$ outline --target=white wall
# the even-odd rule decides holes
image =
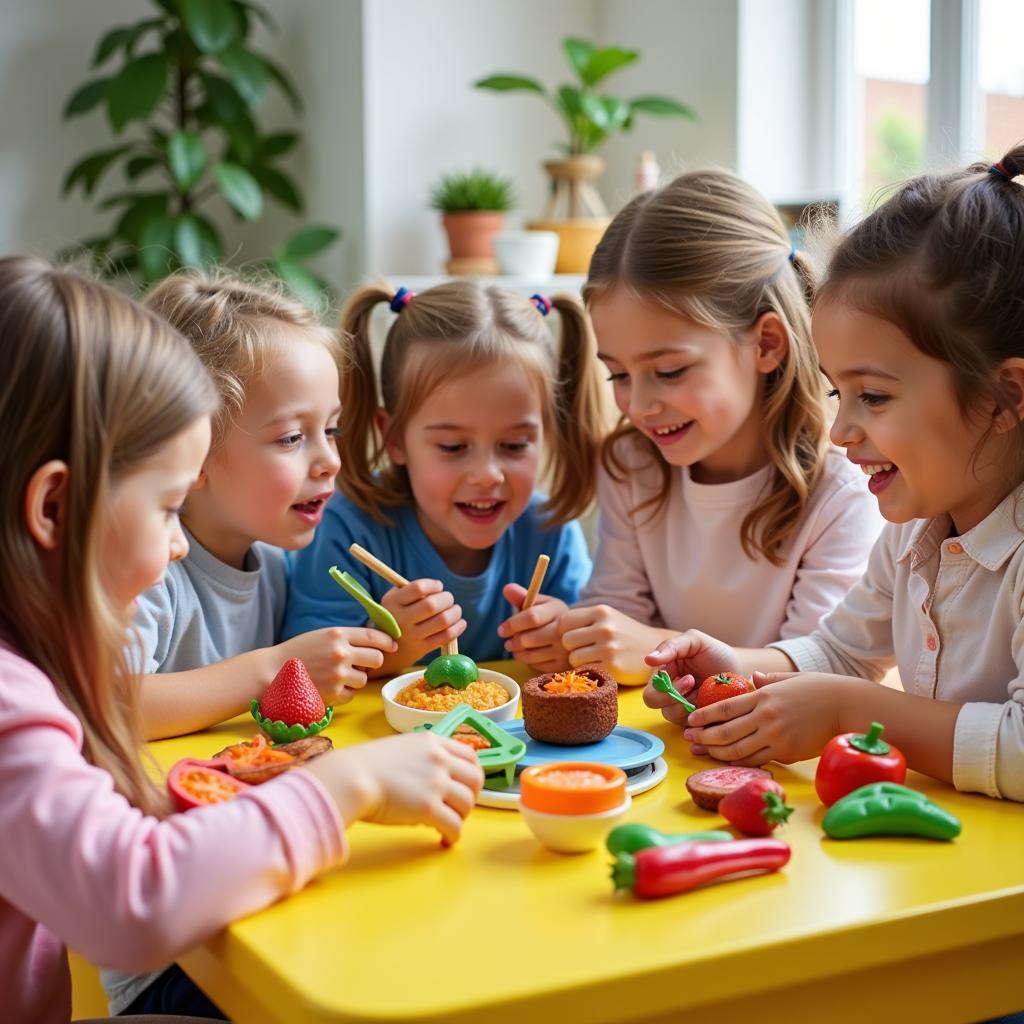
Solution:
[[[641,117],[634,132],[611,139],[602,151],[609,165],[599,188],[613,213],[629,198],[635,160],[642,148],[654,149],[667,176],[687,166],[709,163],[741,168],[774,198],[789,198],[794,190],[821,189],[805,172],[812,164],[813,0],[399,0],[264,0],[281,27],[278,36],[259,31],[253,42],[288,68],[307,104],[299,120],[274,93],[261,113],[265,128],[298,127],[306,142],[288,161],[307,196],[306,220],[342,226],[343,243],[320,258],[319,267],[331,281],[348,288],[367,271],[394,275],[439,272],[446,246],[437,215],[428,208],[429,189],[442,173],[479,164],[514,178],[521,203],[512,220],[531,219],[543,210],[548,185],[541,165],[564,135],[560,122],[538,97],[527,94],[498,94],[472,89],[472,80],[502,70],[532,74],[551,86],[571,79],[559,44],[573,34],[640,49],[642,61],[607,81],[609,91],[627,98],[646,93],[669,93],[696,108],[698,123]],[[0,244],[0,253],[27,249],[47,254],[110,223],[79,196],[59,199],[60,180],[73,161],[88,150],[113,143],[100,111],[62,125],[59,114],[68,95],[86,77],[95,42],[108,27],[146,16],[144,0],[32,0],[0,0]],[[235,259],[262,257],[301,222],[270,203],[268,215],[256,225],[238,225],[227,212],[218,217]]]

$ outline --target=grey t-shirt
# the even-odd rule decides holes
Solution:
[[[284,551],[263,543],[255,543],[248,552],[242,570],[226,565],[204,548],[186,531],[190,549],[185,559],[170,564],[161,583],[141,595],[135,621],[139,642],[132,647],[133,662],[143,674],[171,673],[195,669],[278,643],[287,599],[288,565]],[[136,975],[103,969],[100,973],[112,1015],[122,1012],[162,971]]]

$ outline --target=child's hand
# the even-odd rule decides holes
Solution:
[[[446,846],[458,840],[462,825],[483,785],[483,773],[475,752],[465,744],[428,734],[403,734],[330,752],[308,763],[308,769],[318,776],[335,798],[342,818],[346,825],[357,819],[386,824],[428,824],[438,829]]]
[[[391,612],[403,632],[398,646],[400,657],[388,659],[391,665],[407,665],[418,661],[424,654],[445,644],[461,635],[467,627],[461,608],[439,580],[417,579],[402,587],[389,589],[382,597],[381,604]]]
[[[281,655],[281,663],[291,658],[297,658],[303,662],[322,697],[329,704],[340,705],[352,700],[355,690],[363,687],[367,680],[367,672],[379,669],[383,664],[384,656],[397,650],[397,643],[389,636],[380,630],[364,627],[327,627],[301,634],[279,645],[277,649]]]
[[[642,624],[608,605],[569,609],[560,619],[561,645],[567,653],[571,667],[597,663],[622,683],[641,683],[650,674],[643,657],[666,636],[664,630]]]
[[[512,657],[542,673],[558,672],[569,667],[568,655],[561,643],[560,617],[568,610],[568,606],[560,600],[540,593],[531,608],[514,613],[499,626],[498,635],[506,639],[505,649]],[[526,595],[526,589],[519,584],[509,583],[503,589],[503,595],[513,607],[519,608]]]
[[[862,686],[862,681],[834,675],[806,673],[755,673],[753,680],[759,689],[700,708],[691,714],[683,735],[690,742],[693,754],[705,754],[737,765],[758,766],[770,760],[789,763],[819,755],[828,740],[840,731],[840,688],[851,683]]]
[[[742,672],[737,653],[726,644],[696,630],[689,630],[679,635],[663,641],[643,659],[651,672],[662,670],[668,672],[679,692],[685,696],[700,680],[720,671]],[[649,707],[662,710],[663,717],[672,723],[685,725],[687,721],[686,709],[668,695],[657,690],[648,682],[643,693],[644,702]]]

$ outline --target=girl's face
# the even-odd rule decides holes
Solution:
[[[822,367],[839,400],[839,410],[831,431],[833,442],[846,448],[848,457],[863,468],[882,515],[894,524],[950,513],[958,534],[970,529],[991,512],[1008,491],[994,450],[998,442],[994,433],[982,441],[993,420],[982,412],[965,419],[956,400],[950,366],[921,352],[904,332],[890,322],[836,302],[823,302],[814,311],[811,329]]]
[[[536,383],[523,366],[511,361],[456,377],[432,393],[410,418],[401,439],[387,446],[393,462],[406,466],[421,527],[451,570],[464,575],[477,575],[487,567],[490,549],[528,506],[535,486],[543,440],[541,397]],[[387,413],[380,413],[380,425],[386,429]]]
[[[336,441],[340,413],[338,371],[332,356],[322,344],[296,330],[288,332],[260,378],[248,384],[243,410],[205,462],[200,482],[187,503],[185,523],[208,550],[227,563],[241,568],[250,545],[257,539],[288,550],[308,546],[331,495],[340,464]]]
[[[768,463],[768,455],[761,438],[758,409],[764,374],[777,366],[785,350],[785,335],[781,336],[781,350],[772,354],[756,343],[754,335],[738,344],[728,333],[704,327],[667,310],[644,303],[620,287],[600,296],[592,305],[591,315],[598,342],[598,355],[608,369],[617,407],[628,420],[657,446],[670,465],[691,467],[694,478],[710,484],[743,478]]]
[[[179,511],[189,490],[195,483],[210,444],[210,420],[204,416],[170,441],[155,455],[117,480],[111,488],[111,502],[100,543],[104,585],[113,600],[124,609],[129,619],[134,613],[134,599],[161,579],[169,562],[182,558],[189,550],[179,522]]]

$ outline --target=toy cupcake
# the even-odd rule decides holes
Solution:
[[[598,742],[608,736],[617,725],[617,683],[610,675],[596,667],[589,667],[538,676],[527,681],[522,687],[522,706],[525,731],[534,739],[544,742],[563,745],[580,745]]]

